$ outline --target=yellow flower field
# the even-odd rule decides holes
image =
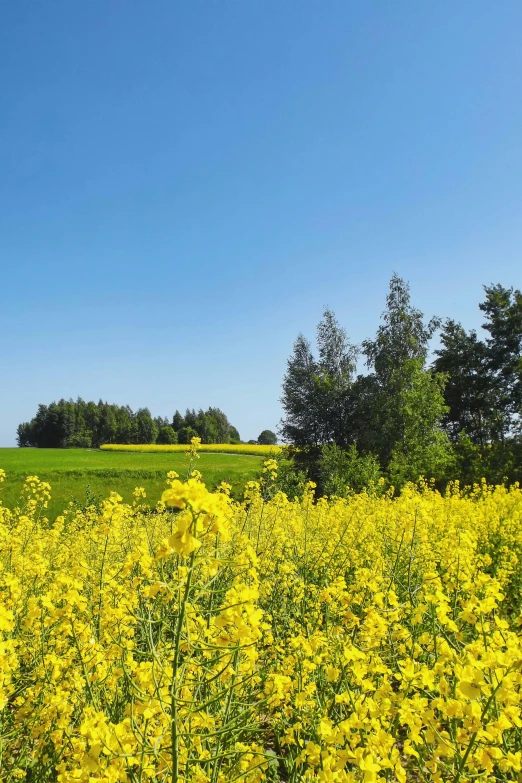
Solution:
[[[130,506],[114,493],[99,507],[80,511],[70,508],[54,521],[44,518],[50,486],[30,476],[17,509],[0,508],[0,780],[63,783],[288,781],[338,782],[522,780],[522,642],[520,633],[522,532],[522,490],[480,486],[465,495],[456,485],[443,497],[427,485],[409,486],[396,499],[379,488],[346,499],[315,500],[311,484],[300,499],[290,500],[272,486],[278,465],[269,459],[261,482],[249,483],[243,504],[231,501],[226,484],[211,494],[195,472],[185,483],[171,472],[163,496],[148,506],[139,487]]]
[[[281,453],[282,446],[277,446],[249,444],[200,444],[198,447],[200,451],[215,453],[229,453],[264,456]],[[170,444],[166,445],[158,444],[102,444],[99,449],[106,451],[149,452],[185,452],[191,447],[184,444]]]

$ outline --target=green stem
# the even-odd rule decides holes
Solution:
[[[177,678],[179,667],[179,656],[182,630],[184,622],[186,606],[190,590],[195,560],[195,550],[191,553],[189,570],[183,598],[179,611],[175,640],[173,660],[173,669],[171,687],[171,723],[172,783],[178,783],[179,775],[179,742],[178,721],[177,698],[178,685]],[[194,536],[196,533],[196,520],[194,520]]]
[[[99,586],[99,602],[98,607],[97,630],[97,640],[100,641],[101,631],[101,626],[102,604],[103,599],[102,595],[103,585],[104,569],[109,536],[106,534],[104,549],[103,553],[100,573]]]

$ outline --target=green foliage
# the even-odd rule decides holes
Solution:
[[[429,342],[440,323],[439,318],[432,318],[427,325],[423,322],[423,314],[411,305],[409,286],[402,278],[394,274],[391,279],[386,302],[387,306],[382,315],[383,322],[378,328],[375,340],[363,340],[362,347],[369,367],[373,367],[378,378],[384,386],[394,387],[397,379],[397,369],[403,366],[410,360],[422,360],[423,364],[428,356]]]
[[[83,432],[78,432],[70,436],[67,442],[67,448],[92,448],[92,434],[87,431],[81,431]]]
[[[359,492],[366,488],[376,486],[381,476],[381,471],[377,458],[371,454],[360,454],[357,449],[353,444],[345,451],[335,444],[328,444],[322,447],[321,454],[318,465],[319,488],[321,493],[331,496],[346,497],[349,491]]]
[[[29,447],[31,444],[31,435],[32,437],[31,427],[30,423],[20,423],[17,428],[17,443],[19,447]]]
[[[520,430],[520,415],[522,411],[522,293],[512,288],[506,289],[499,285],[485,287],[486,300],[478,306],[486,316],[486,321],[482,326],[489,335],[486,341],[487,351],[487,365],[497,409],[500,413],[500,437],[511,434],[516,430]]]
[[[132,443],[144,444],[155,443],[158,433],[158,427],[156,423],[152,418],[150,412],[147,408],[139,409],[134,420],[134,434]]]
[[[277,435],[272,431],[267,429],[262,431],[258,437],[257,443],[261,445],[277,445]]]
[[[235,426],[229,425],[229,435],[230,439],[229,442],[233,444],[237,444],[241,443],[240,435],[239,432]]]
[[[172,427],[178,434],[178,443],[189,443],[191,437],[199,437],[202,443],[223,443],[240,442],[240,436],[238,430],[231,425],[226,415],[218,408],[209,407],[206,412],[201,409],[197,412],[193,409],[187,409],[184,417],[176,410],[172,423]],[[188,435],[191,431],[192,435]]]
[[[193,437],[198,437],[198,432],[194,428],[190,426],[185,426],[178,434],[178,442],[181,444],[190,444]]]
[[[105,402],[86,402],[79,398],[76,402],[62,399],[49,405],[39,405],[36,415],[30,422],[19,424],[17,431],[17,442],[20,447],[34,446],[45,448],[97,448],[102,444],[152,444],[157,442],[167,444],[182,442],[191,442],[181,439],[180,434],[185,431],[192,433],[191,437],[200,437],[203,443],[228,443],[232,440],[240,441],[238,430],[230,424],[225,414],[217,408],[210,408],[205,412],[187,411],[184,418],[177,410],[171,423],[167,418],[157,417],[153,419],[148,408],[142,408],[135,412],[127,406],[112,405]]]
[[[423,368],[420,358],[406,361],[402,369],[403,380],[394,399],[395,429],[395,440],[387,467],[391,482],[399,486],[408,481],[416,481],[422,476],[443,481],[452,477],[455,462],[448,436],[442,427],[441,422],[447,408],[444,402],[443,391],[445,379],[441,374],[433,376]]]
[[[485,286],[485,300],[479,306],[486,317],[483,328],[489,337],[480,341],[475,331],[466,332],[462,325],[452,320],[445,322],[441,337],[441,347],[436,353],[434,371],[445,373],[448,378],[444,393],[448,409],[444,419],[446,429],[454,443],[459,475],[465,483],[479,482],[484,476],[489,481],[520,481],[522,477],[522,441],[521,424],[522,402],[522,293],[512,288],[507,289],[499,285]]]
[[[461,433],[465,431],[473,442],[484,445],[489,439],[491,434],[490,423],[495,406],[487,370],[487,351],[485,343],[479,340],[475,331],[466,332],[461,324],[449,319],[444,324],[440,338],[442,347],[435,352],[436,356],[433,366],[434,373],[444,374],[447,380],[444,391],[447,410],[443,419],[445,427],[452,441],[457,442]]]
[[[432,367],[426,366],[430,341],[440,324],[436,317],[425,323],[423,314],[412,305],[408,284],[396,275],[391,278],[386,308],[374,339],[364,340],[361,347],[369,372],[352,379],[356,350],[347,343],[346,334],[330,311],[326,311],[318,328],[318,359],[313,356],[311,346],[302,335],[298,337],[284,377],[282,402],[285,413],[281,428],[284,439],[298,448],[293,455],[294,469],[303,471],[329,493],[340,494],[351,470],[357,488],[365,484],[365,471],[359,462],[369,457],[368,470],[381,469],[387,480],[398,488],[421,477],[434,478],[441,484],[457,475],[466,484],[486,479],[491,482],[522,480],[522,293],[499,285],[485,287],[486,299],[480,306],[486,317],[483,327],[488,336],[484,341],[451,319],[442,327],[441,344]]]
[[[456,473],[464,484],[479,484],[485,477],[490,483],[500,484],[505,482],[511,484],[521,480],[522,452],[522,443],[520,438],[512,438],[487,444],[483,447],[473,442],[471,438],[463,431],[454,446],[454,450],[457,468]]]
[[[178,433],[169,425],[163,425],[160,429],[155,443],[162,444],[178,444]]]
[[[185,425],[185,421],[183,417],[177,409],[173,417],[172,423],[172,427],[176,432],[180,432]]]
[[[454,451],[456,462],[457,470],[456,474],[465,478],[465,482],[470,484],[479,483],[485,476],[485,465],[481,455],[481,450],[467,434],[464,430],[460,432],[457,440],[454,445]]]
[[[445,408],[442,392],[444,381],[442,376],[433,377],[425,366],[429,342],[438,324],[438,319],[432,319],[425,326],[422,313],[411,305],[409,287],[402,279],[394,275],[391,280],[386,309],[375,339],[363,341],[363,349],[369,368],[375,372],[360,382],[363,394],[355,398],[355,439],[359,449],[366,453],[375,451],[383,468],[405,478],[406,464],[412,449],[414,458],[408,475],[423,466],[421,472],[439,469],[442,452],[449,451],[449,438],[440,430]]]
[[[281,400],[285,414],[281,427],[281,432],[285,440],[299,446],[319,446],[332,442],[348,444],[349,433],[350,393],[357,352],[349,342],[345,331],[338,323],[333,313],[327,308],[317,329],[318,360],[314,359],[309,342],[301,335],[297,338],[292,355],[288,361],[286,374],[283,383],[283,395]]]
[[[278,462],[277,478],[275,484],[275,489],[284,492],[291,501],[302,497],[307,483],[309,479],[307,471],[299,467],[293,462],[283,459],[276,458]]]

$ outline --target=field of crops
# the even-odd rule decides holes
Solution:
[[[198,449],[202,452],[217,453],[228,453],[263,456],[266,458],[281,452],[281,446],[277,446],[250,444],[200,444]],[[189,447],[187,445],[179,444],[162,445],[158,444],[105,444],[100,447],[103,451],[145,453],[145,452],[156,453],[185,453]]]
[[[0,448],[0,467],[8,474],[1,493],[4,504],[13,507],[17,505],[26,475],[36,475],[52,485],[53,490],[48,509],[49,516],[54,517],[61,513],[72,499],[83,506],[88,498],[107,497],[111,490],[118,491],[126,502],[132,502],[135,486],[142,486],[154,505],[165,486],[165,475],[170,470],[176,470],[182,475],[187,473],[186,445],[182,452],[172,453],[111,452],[92,449],[74,449]],[[199,468],[207,485],[213,489],[224,479],[231,485],[234,497],[242,494],[246,481],[256,478],[262,470],[262,458],[228,453],[214,454],[204,453],[199,461]]]
[[[522,761],[522,662],[521,623],[522,491],[482,486],[465,495],[456,486],[443,497],[426,485],[406,488],[396,499],[379,489],[343,500],[315,500],[312,485],[293,503],[274,489],[276,463],[268,461],[262,481],[248,484],[244,503],[231,501],[226,484],[210,493],[196,474],[186,482],[170,473],[162,501],[152,514],[137,492],[129,505],[116,492],[98,508],[68,511],[55,520],[44,519],[49,487],[35,478],[26,481],[23,506],[16,512],[0,506],[0,761],[1,781],[78,783],[117,782],[231,783],[235,781],[339,782],[521,780]]]

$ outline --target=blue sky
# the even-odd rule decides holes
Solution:
[[[17,424],[32,417],[39,402],[79,396],[150,408],[153,414],[171,415],[176,408],[220,406],[247,440],[278,424],[281,380],[294,339],[300,331],[311,337],[325,304],[333,308],[355,342],[374,334],[393,270],[410,281],[414,303],[429,315],[454,316],[468,327],[480,326],[481,285],[492,282],[522,287],[522,46],[522,4],[517,0],[350,2],[343,0],[151,0],[28,0],[4,4],[0,18],[0,360],[0,445],[14,445]]]

